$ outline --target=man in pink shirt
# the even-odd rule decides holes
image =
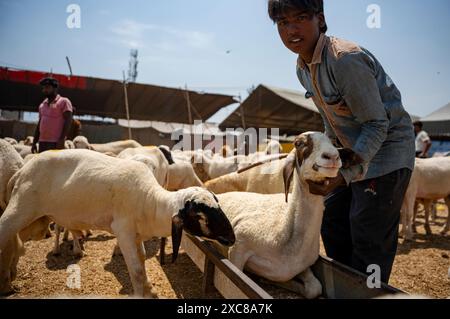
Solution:
[[[32,152],[35,153],[39,151],[39,153],[54,149],[64,149],[64,145],[66,137],[71,127],[73,110],[72,105],[69,99],[62,97],[58,94],[58,80],[51,78],[45,78],[40,81],[42,91],[46,98],[39,107],[39,121],[34,136],[34,141],[32,147]],[[37,144],[39,141],[39,150],[37,148]]]

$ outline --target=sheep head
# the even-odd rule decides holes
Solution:
[[[76,149],[86,149],[93,150],[89,143],[87,138],[83,136],[78,136],[74,138],[73,143],[74,144]]]
[[[294,144],[295,148],[286,161],[283,173],[285,188],[286,200],[287,202],[290,185],[292,181],[295,168],[300,179],[304,181],[308,180],[321,183],[328,178],[336,178],[342,165],[339,152],[332,144],[330,140],[325,134],[317,132],[308,132],[298,136],[295,140]]]
[[[235,237],[233,229],[228,219],[220,207],[217,198],[213,193],[198,187],[193,187],[182,191],[184,194],[184,207],[172,219],[172,237],[173,253],[172,262],[176,261],[182,237],[182,230],[186,231],[189,235],[197,236],[209,240],[216,241],[225,246],[232,246],[235,242]]]

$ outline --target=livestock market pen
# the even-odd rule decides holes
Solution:
[[[272,296],[251,278],[239,270],[227,259],[222,255],[209,243],[197,237],[193,237],[188,235],[183,235],[182,246],[184,250],[203,274],[203,278],[202,289],[205,294],[216,288],[223,297],[227,299],[272,299]],[[312,268],[313,272],[322,284],[323,288],[323,298],[330,299],[366,299],[380,297],[386,295],[392,295],[403,293],[401,290],[381,283],[381,288],[372,289],[367,286],[367,277],[364,275],[348,267],[330,259],[321,256],[317,262]],[[256,281],[260,281],[256,277]]]

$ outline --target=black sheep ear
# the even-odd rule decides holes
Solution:
[[[171,165],[175,164],[175,163],[172,156],[171,152],[166,149],[167,148],[162,147],[158,147],[159,149],[163,154],[167,161],[168,161],[169,165]]]
[[[214,199],[218,204],[219,202],[219,201],[217,197],[214,193],[210,191],[210,192],[212,195]]]
[[[171,233],[172,239],[173,252],[172,259],[172,263],[176,263],[175,262],[178,256],[179,248],[181,244],[182,237],[183,231],[183,222],[180,216],[177,215],[172,218],[172,235]]]

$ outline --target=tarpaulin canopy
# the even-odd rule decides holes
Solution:
[[[167,122],[189,123],[188,100],[191,107],[192,120],[206,120],[222,108],[236,102],[232,96],[216,94],[206,94],[180,89],[133,83],[129,83],[127,87],[130,112],[130,118],[136,120],[149,120]],[[76,109],[76,115],[93,115],[118,119],[126,117],[123,83],[118,81],[78,76],[69,76],[58,74],[52,74],[60,83],[60,94],[69,98]],[[0,67],[0,109],[15,111],[21,111],[36,112],[43,98],[39,84],[40,79],[49,75],[44,72],[26,71]]]
[[[425,117],[421,119],[424,125],[424,129],[432,136],[450,136],[450,103],[440,109]]]
[[[319,112],[311,99],[306,99],[305,94],[300,92],[272,87],[264,85],[260,85],[249,96],[236,111],[220,124],[220,128],[224,130],[228,128],[242,128],[245,123],[245,128],[253,127],[256,128],[279,128],[280,134],[295,135],[307,131],[323,131],[323,122]]]

